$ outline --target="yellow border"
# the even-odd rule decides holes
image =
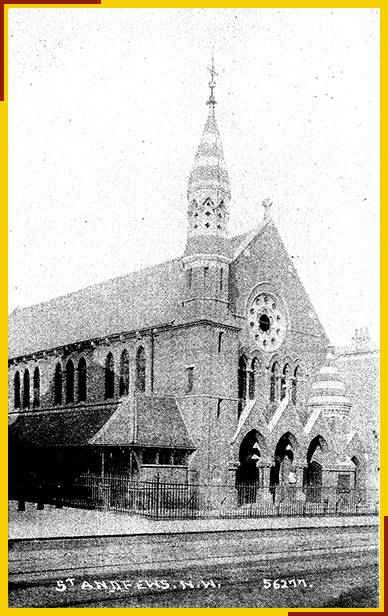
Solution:
[[[8,369],[6,360],[8,344],[7,335],[7,229],[8,217],[7,213],[8,201],[8,126],[7,122],[8,112],[8,8],[63,8],[169,8],[339,8],[380,8],[382,68],[386,65],[386,41],[387,35],[385,0],[376,1],[368,3],[364,0],[344,1],[340,2],[335,0],[316,2],[312,0],[293,2],[271,2],[245,1],[242,6],[237,6],[235,2],[224,0],[218,1],[200,0],[183,3],[179,1],[130,2],[126,0],[103,0],[101,5],[81,4],[69,4],[65,6],[58,4],[13,4],[4,6],[5,70],[5,101],[0,103],[0,133],[1,137],[0,150],[0,192],[1,198],[0,221],[0,253],[2,292],[1,313],[3,325],[0,336],[1,346],[4,350],[4,368],[1,372],[1,382],[4,404],[4,427],[1,431],[0,464],[5,478],[7,465],[7,415],[5,411],[7,407]],[[387,512],[388,477],[381,473],[381,576],[380,580],[381,604],[380,609],[354,609],[290,608],[292,612],[366,612],[382,612],[384,603],[382,579],[384,579],[383,558],[383,515]],[[6,506],[7,496],[7,486],[3,478],[3,504],[1,515],[3,533],[1,541],[2,567],[1,573],[2,585],[2,592],[0,596],[0,611],[8,611],[8,600],[7,577],[8,571],[7,510]],[[384,234],[387,224],[385,208],[381,206],[381,261],[383,274],[386,260],[386,249],[384,243]],[[84,613],[91,611],[106,611],[114,610],[114,614],[126,612],[129,608],[64,608],[68,611]],[[256,608],[264,616],[287,616],[288,608]],[[381,342],[381,374],[383,379],[386,362],[384,350],[386,341],[386,329],[382,327]],[[385,161],[386,126],[382,115],[381,132],[382,138],[381,161]],[[381,99],[381,109],[387,108],[386,83],[382,78]],[[387,419],[384,412],[381,412],[381,435],[387,434]],[[381,459],[385,466],[387,446],[381,436]],[[208,608],[186,608],[185,611],[208,614]],[[382,315],[386,306],[385,289],[382,277]],[[176,608],[152,608],[167,614],[176,613]],[[239,608],[213,608],[212,613],[221,614],[225,609],[239,611]],[[387,393],[382,388],[381,399],[381,408],[383,409]],[[382,184],[381,203],[385,202],[385,190]],[[22,611],[27,608],[12,608],[12,614]],[[33,608],[35,612],[40,612],[47,608]],[[147,611],[151,608],[135,608],[135,610]],[[50,608],[52,612],[63,608]]]

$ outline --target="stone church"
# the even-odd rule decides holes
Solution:
[[[243,235],[229,237],[228,228],[231,188],[216,118],[215,84],[212,72],[207,117],[188,182],[187,195],[187,242],[183,256],[37,305],[12,311],[9,328],[9,409],[10,487],[39,480],[73,481],[80,473],[123,474],[142,481],[157,477],[166,482],[209,484],[233,487],[240,485],[281,486],[329,486],[336,490],[367,486],[369,458],[364,446],[349,418],[352,402],[339,373],[334,352],[271,216],[271,200],[263,200],[263,222]]]

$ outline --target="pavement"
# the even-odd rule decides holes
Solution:
[[[43,510],[37,510],[36,504],[26,502],[26,510],[22,512],[17,511],[17,501],[9,501],[9,540],[28,539],[41,539],[75,537],[148,535],[153,534],[187,533],[221,531],[321,528],[379,526],[379,517],[367,515],[355,516],[274,517],[260,518],[233,518],[223,519],[217,518],[156,520],[131,514],[118,513],[111,511],[101,511],[70,508],[57,509],[53,506],[47,504]]]

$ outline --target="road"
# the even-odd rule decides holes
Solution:
[[[355,528],[293,529],[284,530],[209,532],[157,535],[146,535],[11,541],[9,557],[9,607],[314,607],[378,607],[378,529],[375,525]]]

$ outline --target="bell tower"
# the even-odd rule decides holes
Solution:
[[[211,79],[209,83],[210,93],[206,104],[209,108],[208,115],[189,178],[187,194],[188,206],[188,234],[186,247],[183,259],[183,267],[186,273],[186,286],[183,302],[186,317],[219,318],[228,314],[228,287],[230,258],[227,234],[230,198],[231,198],[229,178],[216,119],[215,110],[216,102],[214,94],[216,72],[214,68],[214,58],[209,69]]]

